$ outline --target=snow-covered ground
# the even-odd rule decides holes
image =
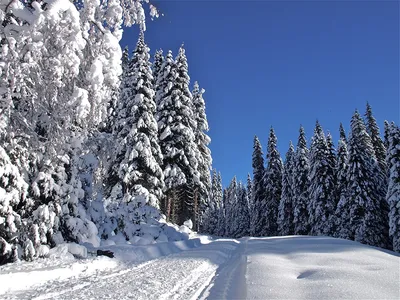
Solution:
[[[113,245],[103,248],[115,251],[115,258],[100,257],[77,260],[72,258],[64,259],[53,258],[29,263],[23,262],[0,267],[0,299],[7,299],[400,299],[400,256],[392,252],[359,244],[355,242],[325,237],[314,237],[298,236],[266,238],[219,239],[214,240],[201,236],[185,241],[162,243],[147,246]]]

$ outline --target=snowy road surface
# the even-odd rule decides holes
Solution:
[[[139,263],[137,250],[129,259],[129,245],[122,249],[115,248],[116,258],[101,257],[93,259],[56,264],[52,266],[47,259],[40,264],[36,263],[10,265],[0,268],[0,299],[186,299],[400,299],[400,257],[392,252],[366,246],[354,242],[324,237],[307,237],[245,238],[237,240],[221,239],[206,244],[194,243],[187,245],[177,243],[172,245],[168,243],[154,247],[147,254],[152,253],[153,259]],[[140,260],[146,260],[146,254]]]

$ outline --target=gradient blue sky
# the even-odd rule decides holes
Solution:
[[[196,79],[206,91],[204,95],[210,129],[213,166],[222,172],[224,186],[228,184],[234,175],[245,182],[247,174],[252,172],[251,161],[254,134],[259,137],[265,153],[270,125],[274,127],[278,138],[278,145],[283,159],[288,148],[289,140],[297,143],[299,125],[303,124],[309,141],[317,118],[326,132],[330,130],[336,144],[339,125],[341,121],[348,133],[350,119],[356,107],[364,114],[366,100],[370,102],[375,116],[382,131],[384,119],[400,124],[399,69],[399,1],[281,1],[153,1],[164,16],[147,23],[146,40],[153,56],[155,49],[172,50],[175,56],[180,45],[184,42],[189,64],[189,72],[193,83]],[[121,44],[134,48],[138,34],[137,28],[126,30]]]

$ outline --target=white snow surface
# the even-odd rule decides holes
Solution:
[[[114,251],[115,259],[102,256],[78,260],[71,257],[67,259],[44,259],[29,263],[21,262],[0,267],[0,299],[7,299],[400,299],[400,256],[393,252],[360,244],[356,242],[325,237],[294,236],[265,238],[218,239],[205,236],[196,236],[189,240],[174,242],[159,243],[145,246],[121,245],[104,245],[100,248]]]

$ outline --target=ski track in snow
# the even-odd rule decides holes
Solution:
[[[0,293],[0,299],[159,299],[163,300],[210,299],[400,299],[400,259],[397,254],[349,241],[324,237],[277,237],[275,238],[243,238],[239,240],[222,239],[177,253],[154,259],[138,265],[127,262],[120,264],[115,268],[80,274],[68,279],[48,281],[44,284],[23,290],[14,290],[4,298]]]

